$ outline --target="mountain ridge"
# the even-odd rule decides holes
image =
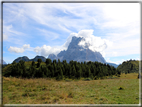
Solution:
[[[21,60],[22,60],[26,62],[28,62],[26,61],[28,60],[24,60],[25,57],[25,56],[23,56],[24,58],[20,57],[16,58],[13,62],[15,61],[17,63]],[[115,67],[116,69],[118,66],[120,66],[114,63],[111,63],[107,62],[105,63]],[[37,59],[36,56],[34,60],[34,58],[30,59],[26,56],[28,58],[29,60],[28,61],[33,61],[37,61]],[[42,60],[44,63],[46,59],[44,56],[40,56],[45,58],[45,60],[44,61]],[[41,58],[37,55],[40,60]],[[57,61],[58,63],[58,59],[56,59]],[[52,59],[50,60],[55,60],[53,59]],[[54,54],[53,53],[53,55],[54,55]],[[84,62],[84,61],[83,60],[83,62]],[[35,60],[35,59],[36,59],[36,60]]]
[[[26,56],[16,58],[13,62],[15,61],[17,64],[20,60],[27,61],[38,61],[36,60],[41,59],[44,63],[46,60],[47,59],[43,56],[40,56],[38,55],[34,57],[35,58],[30,59]]]
[[[53,54],[49,54],[48,58],[52,60],[52,62],[55,58],[58,62],[58,59],[60,59],[60,61],[66,60],[68,64],[71,60],[79,62],[83,62],[86,61],[86,62],[90,61],[95,62],[95,61],[108,64],[114,66],[116,69],[118,65],[113,63],[106,62],[104,58],[103,57],[100,52],[95,51],[95,52],[89,49],[90,44],[89,43],[85,43],[85,45],[83,46],[78,44],[83,40],[85,40],[85,38],[81,37],[77,37],[73,36],[71,41],[67,49],[67,50],[60,51],[57,55],[57,56]],[[35,58],[31,59],[30,60],[27,56],[19,57],[13,61],[18,62],[21,60],[28,61],[37,61],[37,59],[42,59],[43,62],[47,61],[45,60],[47,59],[43,56],[38,56],[38,54]]]

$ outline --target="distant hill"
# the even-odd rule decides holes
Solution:
[[[117,67],[117,69],[124,73],[130,73],[137,72],[135,73],[139,72],[139,61],[137,60],[128,60],[130,61],[125,61]]]
[[[29,60],[32,61],[38,61],[36,60],[41,59],[44,63],[46,60],[46,58],[42,56],[38,56],[38,55],[34,58]]]
[[[3,60],[0,59],[1,60],[0,65],[2,61],[3,66],[4,65],[8,64]]]
[[[46,60],[46,58],[42,56],[38,56],[38,54],[35,58],[31,59],[30,60],[27,56],[19,57],[12,62],[16,61],[15,62],[17,63],[21,60],[26,61],[24,62],[31,61],[38,61],[36,60],[41,59],[44,63]]]
[[[26,61],[30,61],[30,59],[26,56],[22,56],[24,57],[19,57],[12,62],[16,61],[15,62],[17,63],[21,60]]]
[[[116,68],[120,65],[114,64],[116,63],[111,63],[107,62],[106,64],[108,64],[115,67]]]

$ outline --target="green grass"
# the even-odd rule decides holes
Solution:
[[[67,80],[57,81],[53,79],[42,79],[44,78],[36,79],[25,79],[15,78],[13,77],[9,78],[3,77],[3,104],[138,104],[139,102],[139,79],[137,79],[137,77],[136,73],[132,73],[130,74],[122,74],[120,77],[112,79],[92,80],[88,81],[84,81],[84,79],[78,80]]]

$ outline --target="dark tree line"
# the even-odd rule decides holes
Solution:
[[[5,77],[11,76],[15,77],[30,78],[56,78],[57,80],[61,80],[64,78],[76,79],[80,79],[81,77],[86,78],[97,79],[107,77],[105,76],[120,75],[121,73],[121,72],[112,66],[110,66],[110,65],[97,62],[90,62],[92,61],[86,62],[81,62],[73,61],[73,60],[68,63],[64,60],[61,62],[58,58],[58,61],[55,60],[51,61],[52,60],[47,58],[45,62],[46,65],[41,64],[42,62],[41,58],[40,60],[39,58],[38,61],[35,65],[35,63],[33,60],[32,62],[30,66],[30,67],[25,66],[25,62],[21,60],[19,63],[14,62],[8,67],[7,71],[3,72],[3,76],[7,76]]]

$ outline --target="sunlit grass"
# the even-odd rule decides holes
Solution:
[[[96,80],[86,81],[82,80],[84,79],[78,80],[71,80],[67,81],[65,80],[59,81],[54,80],[56,79],[46,79],[42,78],[36,79],[22,79],[18,78],[10,77],[9,78],[3,77],[3,104],[138,104],[139,102],[139,79],[137,79],[138,74],[136,73],[133,73],[129,74],[122,74],[119,78],[111,79]]]

